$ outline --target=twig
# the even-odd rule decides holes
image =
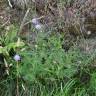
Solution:
[[[24,26],[30,23],[32,23],[32,20],[30,20],[24,24]],[[41,19],[45,17],[46,16],[42,16],[38,18],[35,18],[39,20]]]
[[[28,8],[24,17],[22,23],[21,21],[20,29],[18,35],[19,35],[22,30],[24,26],[25,20],[26,22],[26,17],[27,17],[30,10],[30,8]]]
[[[12,8],[13,7],[10,1],[11,0],[8,0],[9,6]]]
[[[9,17],[8,19],[5,23],[1,25],[1,28],[8,24],[8,23],[10,19]]]
[[[7,75],[9,75],[9,67],[6,60],[4,59],[5,66]]]

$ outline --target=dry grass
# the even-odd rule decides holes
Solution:
[[[65,0],[66,1],[59,0],[61,1],[53,0],[37,0],[33,1],[32,0],[30,4],[28,2],[23,2],[25,0],[17,0],[19,1],[14,3],[16,4],[15,9],[16,9],[19,11],[20,11],[19,14],[20,17],[22,22],[22,16],[20,16],[23,11],[25,14],[25,10],[29,7],[31,6],[29,5],[31,4],[32,10],[29,15],[27,19],[32,19],[32,17],[36,16],[40,18],[41,18],[41,22],[46,25],[50,27],[51,26],[55,26],[55,29],[60,32],[60,31],[70,33],[74,35],[78,35],[82,34],[86,36],[89,31],[94,34],[96,30],[96,0],[70,0],[70,2],[69,2]],[[18,3],[20,1],[22,6],[20,6]],[[17,9],[19,8],[20,10],[20,7],[22,7],[21,10],[21,11]],[[29,2],[30,2],[30,0],[28,0]],[[43,18],[40,17],[44,16],[43,17]],[[24,13],[23,15],[24,16]]]

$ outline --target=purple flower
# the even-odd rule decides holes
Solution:
[[[33,18],[35,19],[32,19],[32,23],[35,25],[39,24],[39,22],[37,18]]]
[[[41,30],[42,29],[42,25],[41,24],[37,24],[36,26],[35,24],[35,28],[38,30]]]
[[[15,55],[14,55],[13,59],[16,61],[20,61],[21,57],[17,54]]]

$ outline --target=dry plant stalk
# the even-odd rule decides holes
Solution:
[[[30,8],[28,8],[24,17],[22,22],[21,23],[18,35],[20,34],[25,24],[26,19],[30,10]]]

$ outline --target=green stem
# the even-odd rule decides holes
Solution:
[[[17,72],[16,83],[16,96],[19,96],[19,83],[18,85],[19,79],[19,75],[18,66],[18,62],[17,60],[16,68]]]

